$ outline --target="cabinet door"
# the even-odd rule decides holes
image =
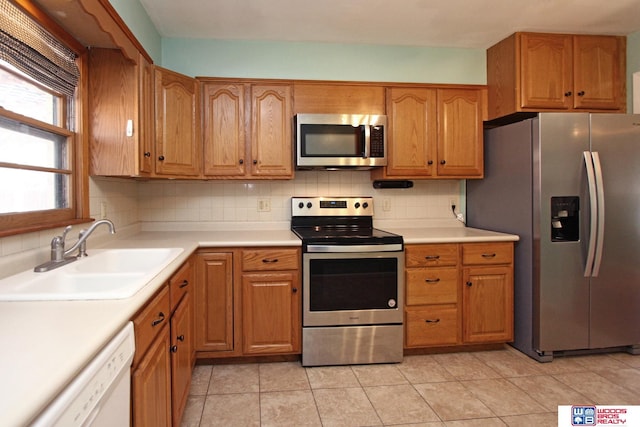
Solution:
[[[157,66],[155,70],[156,122],[156,173],[160,175],[187,176],[198,176],[201,170],[201,151],[200,134],[198,82],[194,79]]]
[[[472,267],[463,269],[463,341],[469,343],[496,342],[507,342],[513,339],[513,271],[511,265],[502,267]]]
[[[195,345],[196,351],[215,351],[233,352],[236,347],[234,339],[233,271],[233,253],[198,253],[197,258],[197,276],[195,296],[195,338]]]
[[[431,176],[435,174],[435,167],[437,143],[436,90],[432,89],[402,88],[388,88],[387,93],[387,110],[389,131],[387,136],[388,152],[388,164],[386,168],[386,176]]]
[[[132,418],[134,427],[159,426],[172,426],[171,409],[171,369],[169,351],[169,327],[165,326],[154,341],[151,346],[134,371],[132,377]]]
[[[625,60],[625,43],[623,38],[611,36],[574,36],[573,40],[574,68],[574,109],[607,109],[616,110],[621,108],[621,103],[624,98]]]
[[[438,125],[438,149],[437,172],[438,176],[457,177],[472,177],[481,178],[483,174],[483,130],[482,126],[483,98],[481,90],[472,89],[438,89],[437,93]]]
[[[572,74],[573,70],[572,37],[568,35],[526,33],[520,35],[521,60],[520,64],[521,108],[536,109],[534,108],[547,109],[566,110],[572,108]]]
[[[297,272],[284,272],[280,273],[244,273],[242,279],[243,354],[258,354],[291,353],[300,352],[300,337],[301,333],[300,316],[300,302],[299,280]]]
[[[179,426],[182,415],[186,406],[192,374],[192,332],[191,297],[188,292],[180,302],[171,319],[170,325],[171,339],[171,367],[172,413],[174,426]]]
[[[207,83],[203,85],[204,136],[204,172],[205,176],[230,177],[243,177],[246,172],[246,159],[245,148],[246,144],[245,125],[245,84],[223,84]]]
[[[251,123],[251,163],[250,168],[252,176],[263,177],[277,177],[288,178],[292,177],[293,148],[292,143],[292,106],[291,85],[252,85],[251,92],[252,118]]]

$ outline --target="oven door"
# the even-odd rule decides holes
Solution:
[[[303,253],[303,326],[373,325],[378,324],[401,324],[403,320],[404,276],[403,272],[404,262],[404,251],[389,252]]]

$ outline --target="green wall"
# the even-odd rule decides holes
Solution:
[[[191,76],[312,79],[333,80],[416,82],[486,84],[485,51],[480,49],[463,49],[321,43],[210,40],[200,39],[162,39],[163,66]]]
[[[300,43],[216,40],[173,38],[161,38],[155,27],[138,0],[109,0],[114,7],[157,64],[193,76],[308,79],[370,81],[486,84],[486,62],[484,49],[468,49],[317,43]],[[640,31],[627,36],[627,89],[628,111],[632,111],[633,95],[632,74],[640,70]]]
[[[161,38],[155,27],[138,0],[109,0],[113,6],[156,63],[173,70],[192,76],[307,79],[371,81],[486,84],[485,52],[481,49],[468,49],[336,44],[324,43],[299,43],[168,38]]]

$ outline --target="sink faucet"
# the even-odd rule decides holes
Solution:
[[[86,251],[86,240],[98,226],[104,224],[108,226],[111,234],[115,234],[115,227],[112,221],[105,219],[94,222],[88,230],[81,230],[77,241],[69,249],[65,250],[65,240],[67,233],[73,228],[70,225],[65,228],[62,234],[53,238],[51,242],[51,260],[35,267],[34,272],[45,272],[60,267],[76,260],[81,257],[87,256]],[[72,253],[78,249],[78,256],[71,256]]]
[[[70,255],[72,253],[77,249],[79,253],[78,252],[77,258],[87,256],[86,249],[86,242],[87,238],[91,235],[96,228],[102,224],[108,225],[110,234],[115,234],[115,227],[112,221],[105,219],[101,219],[92,224],[90,228],[86,230],[81,230],[77,241],[72,247],[67,250],[64,250],[64,238],[62,244],[63,254],[63,258]]]

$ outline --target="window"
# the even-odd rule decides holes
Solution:
[[[0,94],[0,236],[53,227],[72,222],[82,217],[85,210],[78,189],[83,188],[80,163],[81,152],[76,152],[79,147],[74,130],[75,120],[73,116],[77,82],[79,75],[74,53],[63,45],[42,27],[7,0],[0,0]]]

